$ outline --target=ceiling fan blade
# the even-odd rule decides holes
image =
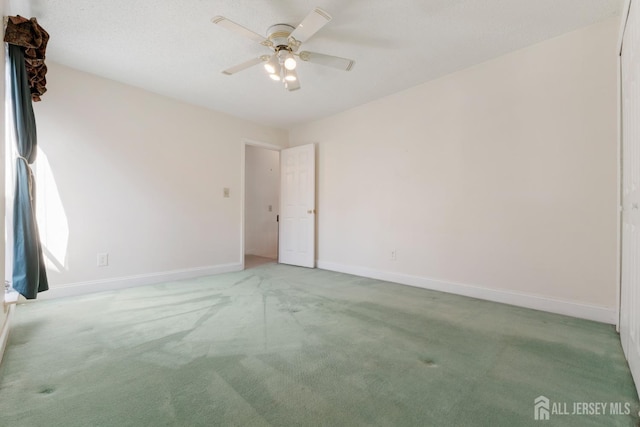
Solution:
[[[304,51],[300,52],[299,56],[301,60],[321,65],[335,68],[340,69],[345,71],[349,71],[354,67],[355,61],[351,59],[345,58],[329,55],[313,52]]]
[[[262,56],[247,61],[222,71],[222,73],[227,75],[231,75],[243,70],[251,67],[265,61],[269,59],[269,55],[262,55]]]
[[[315,8],[310,14],[306,16],[303,20],[290,35],[289,37],[294,39],[302,43],[311,37],[333,18],[325,11],[319,8]]]
[[[211,21],[215,24],[219,25],[225,28],[242,36],[262,44],[263,44],[269,41],[265,37],[260,35],[222,16],[215,16]]]

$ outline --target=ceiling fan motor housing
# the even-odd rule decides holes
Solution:
[[[288,38],[295,28],[293,26],[286,24],[276,24],[269,27],[267,31],[267,39],[271,41],[276,51],[283,49],[289,50],[289,42]]]

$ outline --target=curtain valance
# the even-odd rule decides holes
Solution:
[[[4,42],[22,47],[24,50],[25,64],[28,77],[32,100],[37,102],[46,91],[46,78],[47,68],[45,64],[46,49],[49,38],[49,34],[40,26],[35,18],[28,19],[18,15],[8,17],[7,26],[5,33]]]

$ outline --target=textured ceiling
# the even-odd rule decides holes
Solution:
[[[619,14],[623,0],[271,0],[9,0],[9,13],[36,17],[51,36],[47,53],[48,59],[71,67],[260,123],[283,128],[336,113],[512,51]],[[266,48],[211,23],[212,16],[222,15],[260,34],[274,23],[298,24],[315,7],[321,7],[333,16],[333,20],[303,45],[303,49],[356,59],[354,70],[346,72],[302,62],[298,68],[302,90],[287,93],[282,84],[270,80],[260,65],[231,76],[222,75],[221,70],[269,52]]]

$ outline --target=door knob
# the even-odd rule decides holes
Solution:
[[[307,213],[309,214],[313,214],[315,213],[315,209],[311,210],[308,210]]]

